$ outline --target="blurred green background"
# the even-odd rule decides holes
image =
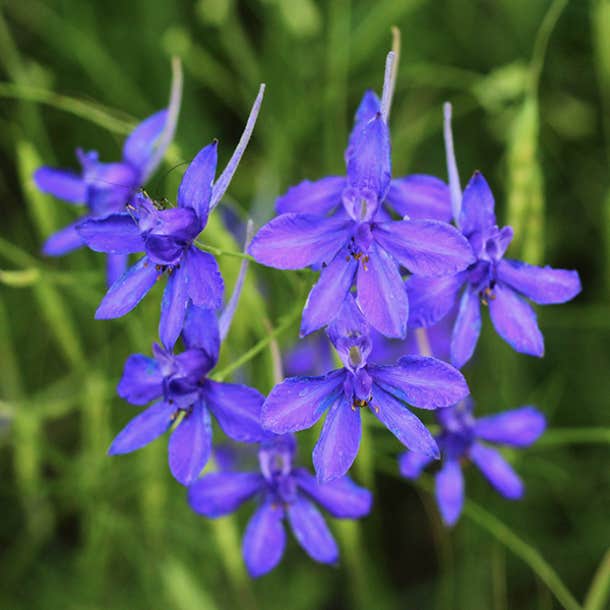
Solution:
[[[3,2],[0,23],[0,469],[0,608],[12,609],[313,609],[605,609],[610,575],[609,536],[610,256],[610,1],[523,0],[230,0],[105,2],[10,0]],[[217,136],[223,165],[234,148],[260,81],[268,86],[255,134],[230,190],[229,207],[262,223],[272,215],[274,197],[295,182],[342,171],[344,146],[354,110],[365,88],[380,88],[392,24],[402,29],[403,48],[391,121],[395,176],[419,171],[445,177],[441,106],[445,99],[453,101],[456,150],[463,181],[477,168],[484,172],[496,194],[499,219],[517,229],[510,257],[580,270],[584,291],[573,303],[539,311],[548,355],[541,361],[514,353],[486,325],[478,357],[465,371],[481,414],[533,403],[547,414],[551,430],[533,448],[508,455],[526,482],[527,494],[520,504],[501,500],[474,471],[467,474],[468,509],[453,532],[442,529],[426,480],[417,486],[397,478],[394,457],[401,449],[395,440],[368,427],[354,477],[375,489],[374,513],[360,523],[332,523],[343,553],[337,569],[316,565],[291,540],[283,563],[270,575],[254,583],[246,577],[238,545],[250,508],[215,522],[196,517],[186,505],[184,491],[168,474],[164,439],[130,456],[111,459],[104,454],[112,437],[135,412],[113,395],[125,358],[134,351],[148,352],[156,334],[159,294],[119,321],[95,322],[92,314],[104,291],[103,257],[83,251],[58,260],[44,260],[39,253],[43,238],[75,217],[74,208],[35,192],[30,174],[41,163],[76,168],[75,147],[98,148],[104,161],[118,159],[123,138],[135,122],[167,104],[171,54],[182,57],[185,74],[184,101],[175,144],[148,189],[153,196],[173,198],[184,166],[171,170]],[[279,340],[283,350],[296,342],[297,323],[292,306],[303,303],[312,275],[253,268],[219,367],[229,365],[255,344],[261,349],[238,374],[264,392],[272,385],[267,328],[284,324]],[[204,240],[227,250],[239,249],[215,213]],[[233,284],[239,259],[220,257],[229,289]],[[299,435],[304,464],[316,433]]]

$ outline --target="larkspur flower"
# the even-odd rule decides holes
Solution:
[[[476,419],[472,413],[472,401],[466,400],[452,407],[438,411],[437,416],[442,430],[436,438],[442,454],[442,467],[436,475],[436,498],[443,521],[450,526],[456,523],[461,513],[464,500],[464,484],[462,465],[469,461],[475,464],[492,486],[504,497],[512,500],[521,499],[524,490],[522,481],[498,451],[483,442],[496,443],[514,447],[526,447],[536,441],[544,431],[546,426],[544,415],[533,407],[528,406]],[[399,467],[402,475],[415,480],[430,462],[430,458],[424,454],[410,451],[399,456]]]
[[[314,183],[306,182],[290,190],[277,204],[282,213],[260,229],[250,246],[250,252],[258,262],[280,269],[298,269],[311,266],[321,269],[320,278],[311,290],[303,312],[301,335],[306,335],[330,323],[355,282],[357,289],[357,301],[369,323],[386,336],[403,338],[406,334],[409,311],[407,294],[400,273],[401,266],[418,275],[433,276],[454,273],[465,268],[475,260],[467,240],[448,224],[435,220],[410,219],[394,220],[381,206],[392,192],[390,136],[386,120],[379,108],[372,114],[370,108],[372,96],[366,95],[346,152],[347,178],[330,177]],[[398,209],[400,198],[397,194],[392,203]],[[395,184],[394,192],[400,192],[400,186]]]
[[[475,172],[462,195],[452,150],[451,131],[447,128],[448,155],[454,201],[455,222],[471,245],[477,260],[468,269],[442,278],[410,277],[407,281],[407,290],[411,307],[409,321],[409,327],[425,327],[438,323],[459,301],[459,310],[453,330],[451,349],[451,361],[460,368],[471,359],[478,340],[481,327],[481,304],[488,306],[492,322],[498,334],[518,352],[540,357],[544,354],[544,339],[538,326],[535,312],[523,296],[540,305],[566,303],[582,291],[579,276],[576,271],[536,266],[503,257],[514,235],[510,226],[499,228],[496,220],[494,198],[488,183],[480,172]],[[451,117],[446,110],[446,127]]]
[[[110,455],[125,454],[141,448],[163,434],[176,424],[169,440],[168,452],[170,471],[179,482],[186,485],[195,480],[207,463],[212,445],[212,415],[226,435],[235,440],[245,442],[258,442],[267,436],[260,426],[260,411],[264,398],[257,390],[243,385],[217,382],[206,377],[217,361],[220,343],[218,327],[214,312],[191,306],[186,317],[183,335],[186,351],[176,355],[159,345],[153,345],[153,358],[138,354],[129,357],[117,390],[120,396],[132,404],[140,406],[157,401],[129,422],[113,441],[108,452]]]
[[[169,278],[163,296],[159,326],[159,335],[165,347],[171,349],[179,336],[189,302],[201,308],[216,309],[222,304],[224,283],[215,258],[210,254],[199,249],[194,242],[205,227],[210,213],[223,196],[242,155],[258,114],[264,90],[262,86],[242,138],[232,158],[218,180],[214,182],[217,160],[217,142],[212,143],[201,150],[186,169],[177,194],[177,208],[161,209],[144,193],[137,193],[124,212],[110,215],[102,219],[90,219],[78,224],[78,232],[92,250],[116,254],[130,254],[144,251],[145,255],[110,287],[94,315],[98,320],[121,317],[133,309],[163,274]]]
[[[436,443],[421,421],[406,408],[405,403],[421,408],[428,409],[449,406],[467,395],[469,390],[461,373],[448,364],[431,357],[406,356],[393,366],[379,366],[367,362],[371,349],[369,327],[351,295],[345,301],[339,314],[328,328],[328,335],[345,367],[318,377],[291,377],[276,385],[265,401],[260,415],[263,427],[277,434],[299,431],[313,426],[324,413],[328,411],[322,431],[313,453],[313,461],[319,482],[324,482],[343,476],[350,468],[358,452],[361,435],[361,409],[368,408],[405,446],[435,458],[439,457]]]
[[[87,206],[87,218],[101,218],[124,210],[127,203],[146,182],[159,166],[175,132],[182,91],[182,75],[179,62],[173,62],[174,73],[169,107],[147,118],[134,129],[124,143],[121,161],[112,163],[100,162],[98,153],[94,151],[87,152],[77,148],[77,157],[82,167],[80,175],[70,171],[45,166],[38,169],[33,176],[36,186],[42,191],[72,204]],[[61,256],[85,245],[77,230],[82,218],[49,237],[43,247],[43,253],[48,256]],[[112,285],[125,271],[128,259],[125,253],[107,255],[107,285]]]
[[[315,479],[306,469],[293,467],[296,445],[291,434],[270,439],[260,444],[259,457],[260,472],[214,472],[206,474],[189,486],[188,501],[193,510],[206,517],[215,518],[232,513],[244,503],[257,496],[259,506],[247,525],[243,541],[243,555],[249,574],[253,577],[258,577],[270,572],[280,561],[285,550],[286,536],[283,520],[287,520],[298,543],[313,560],[328,564],[336,563],[339,558],[339,551],[333,537],[316,505],[320,506],[337,519],[357,519],[365,516],[370,512],[372,497],[369,491],[356,485],[348,476],[319,486]]]

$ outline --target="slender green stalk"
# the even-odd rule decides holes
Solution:
[[[610,549],[608,549],[605,554],[600,563],[586,596],[584,604],[584,610],[602,610],[607,607],[607,603],[610,597]]]

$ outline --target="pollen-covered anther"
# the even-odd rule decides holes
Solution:
[[[367,399],[361,399],[355,398],[353,401],[352,406],[352,410],[355,411],[357,407],[358,408],[363,408],[368,406],[369,404],[369,400]]]
[[[490,287],[486,287],[480,294],[480,300],[482,304],[486,306],[488,305],[490,300],[494,300],[495,298],[495,294],[491,288]]]

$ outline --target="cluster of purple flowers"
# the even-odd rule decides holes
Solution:
[[[359,519],[370,512],[372,495],[347,477],[359,451],[363,418],[367,409],[409,450],[399,458],[401,474],[413,479],[434,459],[443,463],[436,477],[438,502],[444,522],[452,526],[459,516],[464,499],[461,463],[471,459],[500,493],[512,499],[522,496],[523,484],[499,452],[480,441],[522,446],[532,443],[545,430],[544,416],[531,406],[475,420],[466,380],[460,370],[474,354],[481,326],[481,304],[487,306],[498,334],[518,351],[542,357],[543,341],[534,312],[522,297],[539,304],[567,302],[581,290],[577,272],[536,267],[502,258],[512,238],[512,228],[496,226],[493,196],[483,176],[476,172],[462,195],[454,159],[448,114],[445,119],[451,184],[424,174],[392,179],[388,92],[392,89],[387,70],[382,100],[369,90],[361,101],[345,154],[346,175],[299,183],[276,201],[278,215],[260,229],[247,250],[258,263],[281,269],[311,268],[321,272],[302,310],[301,337],[325,327],[339,367],[334,369],[332,351],[316,339],[324,374],[307,374],[313,359],[305,349],[292,362],[299,375],[278,382],[266,398],[252,387],[210,379],[236,306],[242,281],[224,309],[224,282],[216,260],[198,241],[211,213],[224,196],[250,137],[262,100],[262,86],[239,144],[225,170],[216,179],[217,141],[203,147],[187,168],[177,194],[175,207],[151,199],[141,188],[159,164],[175,130],[181,90],[174,88],[169,108],[145,120],[128,136],[120,163],[101,163],[96,153],[78,153],[83,169],[82,175],[45,167],[34,174],[39,188],[65,200],[87,205],[88,215],[48,239],[43,252],[58,256],[83,245],[108,255],[108,289],[95,318],[117,318],[131,311],[162,277],[166,278],[159,319],[160,344],[153,344],[151,357],[139,353],[128,357],[117,393],[137,407],[153,403],[128,423],[111,444],[109,455],[134,452],[171,429],[167,455],[172,476],[188,489],[188,500],[194,511],[211,518],[229,514],[254,497],[259,504],[246,529],[243,544],[244,559],[252,577],[273,570],[285,552],[285,518],[299,544],[316,562],[335,563],[339,557],[336,543],[315,503],[337,518]],[[215,470],[203,472],[212,455],[212,419],[232,441],[258,444],[258,471],[242,471],[216,460]],[[295,432],[310,428],[326,415],[312,458],[316,476],[294,465],[296,450]],[[436,411],[440,431],[435,437],[407,406]],[[415,345],[407,329],[415,329],[426,340]],[[128,256],[141,253],[139,260],[128,269]]]

